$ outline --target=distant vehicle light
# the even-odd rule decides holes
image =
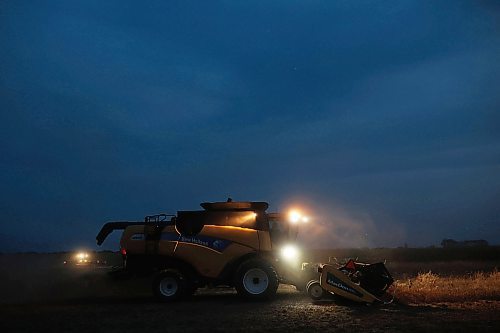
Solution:
[[[80,252],[76,252],[71,255],[71,258],[65,260],[63,263],[65,265],[88,266],[93,265],[102,265],[107,263],[107,261],[105,260],[94,260],[97,255],[97,254],[91,252],[81,251]]]
[[[76,257],[81,260],[85,259],[83,258],[87,258],[89,257],[88,253],[84,252],[79,252]]]

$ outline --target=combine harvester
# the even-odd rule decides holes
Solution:
[[[123,230],[120,242],[120,251],[123,257],[123,266],[112,275],[123,277],[151,275],[153,279],[152,292],[160,301],[174,301],[193,294],[198,288],[218,286],[234,287],[241,296],[251,299],[268,299],[274,297],[279,283],[295,285],[298,290],[307,290],[313,299],[320,299],[327,293],[332,293],[357,301],[371,303],[381,297],[393,280],[382,263],[370,265],[350,262],[340,270],[329,264],[300,264],[300,253],[295,244],[298,231],[298,224],[309,219],[295,211],[285,214],[267,212],[268,202],[234,202],[228,199],[228,202],[201,203],[203,210],[191,211],[179,211],[174,215],[163,214],[148,216],[142,221],[107,222],[96,237],[99,246],[113,230]]]

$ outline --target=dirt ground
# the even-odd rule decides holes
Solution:
[[[306,331],[363,332],[500,332],[500,301],[481,301],[461,303],[405,305],[396,303],[380,306],[357,305],[334,299],[314,302],[307,296],[296,291],[293,286],[280,285],[276,299],[270,302],[250,302],[240,299],[232,289],[217,288],[199,290],[191,299],[172,304],[157,303],[150,295],[148,279],[116,282],[108,278],[105,267],[63,267],[61,257],[42,258],[36,255],[20,257],[2,255],[0,259],[1,268],[0,332],[138,332],[200,332],[218,331],[301,332]]]

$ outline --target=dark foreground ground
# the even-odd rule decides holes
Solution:
[[[195,332],[229,331],[290,332],[315,331],[358,332],[500,332],[500,301],[481,301],[462,303],[405,305],[396,303],[383,306],[365,306],[334,300],[315,302],[290,286],[280,286],[276,299],[271,302],[250,302],[240,299],[232,289],[202,289],[191,299],[173,304],[159,304],[150,297],[148,279],[116,282],[108,278],[106,268],[88,267],[62,267],[59,258],[36,255],[25,257],[0,256],[1,271],[0,332]]]
[[[337,304],[331,301],[325,301],[314,303],[307,297],[284,287],[273,302],[261,303],[251,303],[243,301],[231,292],[213,292],[196,295],[192,300],[174,304],[158,304],[147,296],[139,297],[96,297],[75,299],[57,302],[14,305],[4,305],[0,307],[0,331],[5,332],[121,332],[214,332],[221,331],[297,332],[308,331],[369,332],[500,332],[500,302],[496,301],[471,303],[458,306],[436,305],[407,306],[395,304],[379,307],[373,307],[348,304]]]

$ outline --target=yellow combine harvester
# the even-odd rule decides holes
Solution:
[[[292,223],[282,214],[265,212],[269,205],[265,202],[228,202],[201,203],[203,210],[195,211],[180,211],[175,215],[167,215],[163,214],[146,217],[144,222],[109,222],[104,225],[96,238],[99,246],[113,230],[123,229],[120,246],[124,261],[124,272],[141,274],[148,273],[154,274],[153,291],[158,298],[165,301],[174,300],[193,293],[198,288],[208,285],[215,286],[219,285],[234,286],[239,294],[249,298],[264,299],[274,296],[279,283],[288,283],[305,287],[306,281],[300,280],[304,277],[300,272],[300,263],[296,257],[297,252],[293,245],[297,235],[296,216],[292,215]]]
[[[193,293],[200,287],[221,285],[235,287],[239,295],[253,299],[267,299],[274,296],[279,283],[293,284],[300,290],[307,289],[313,299],[320,299],[326,291],[361,302],[373,302],[379,292],[369,286],[380,279],[382,273],[374,270],[370,275],[366,269],[362,275],[360,270],[361,264],[351,274],[327,264],[313,265],[302,264],[295,244],[299,222],[308,222],[308,218],[295,211],[285,215],[277,213],[267,213],[268,204],[264,202],[227,202],[201,203],[203,210],[193,211],[178,211],[176,215],[159,215],[147,216],[144,221],[106,223],[97,236],[97,244],[101,245],[108,235],[114,230],[124,230],[120,242],[120,249],[125,263],[120,273],[132,275],[154,274],[153,285],[153,294],[162,301],[176,300]],[[355,276],[361,279],[361,283],[356,283]]]

